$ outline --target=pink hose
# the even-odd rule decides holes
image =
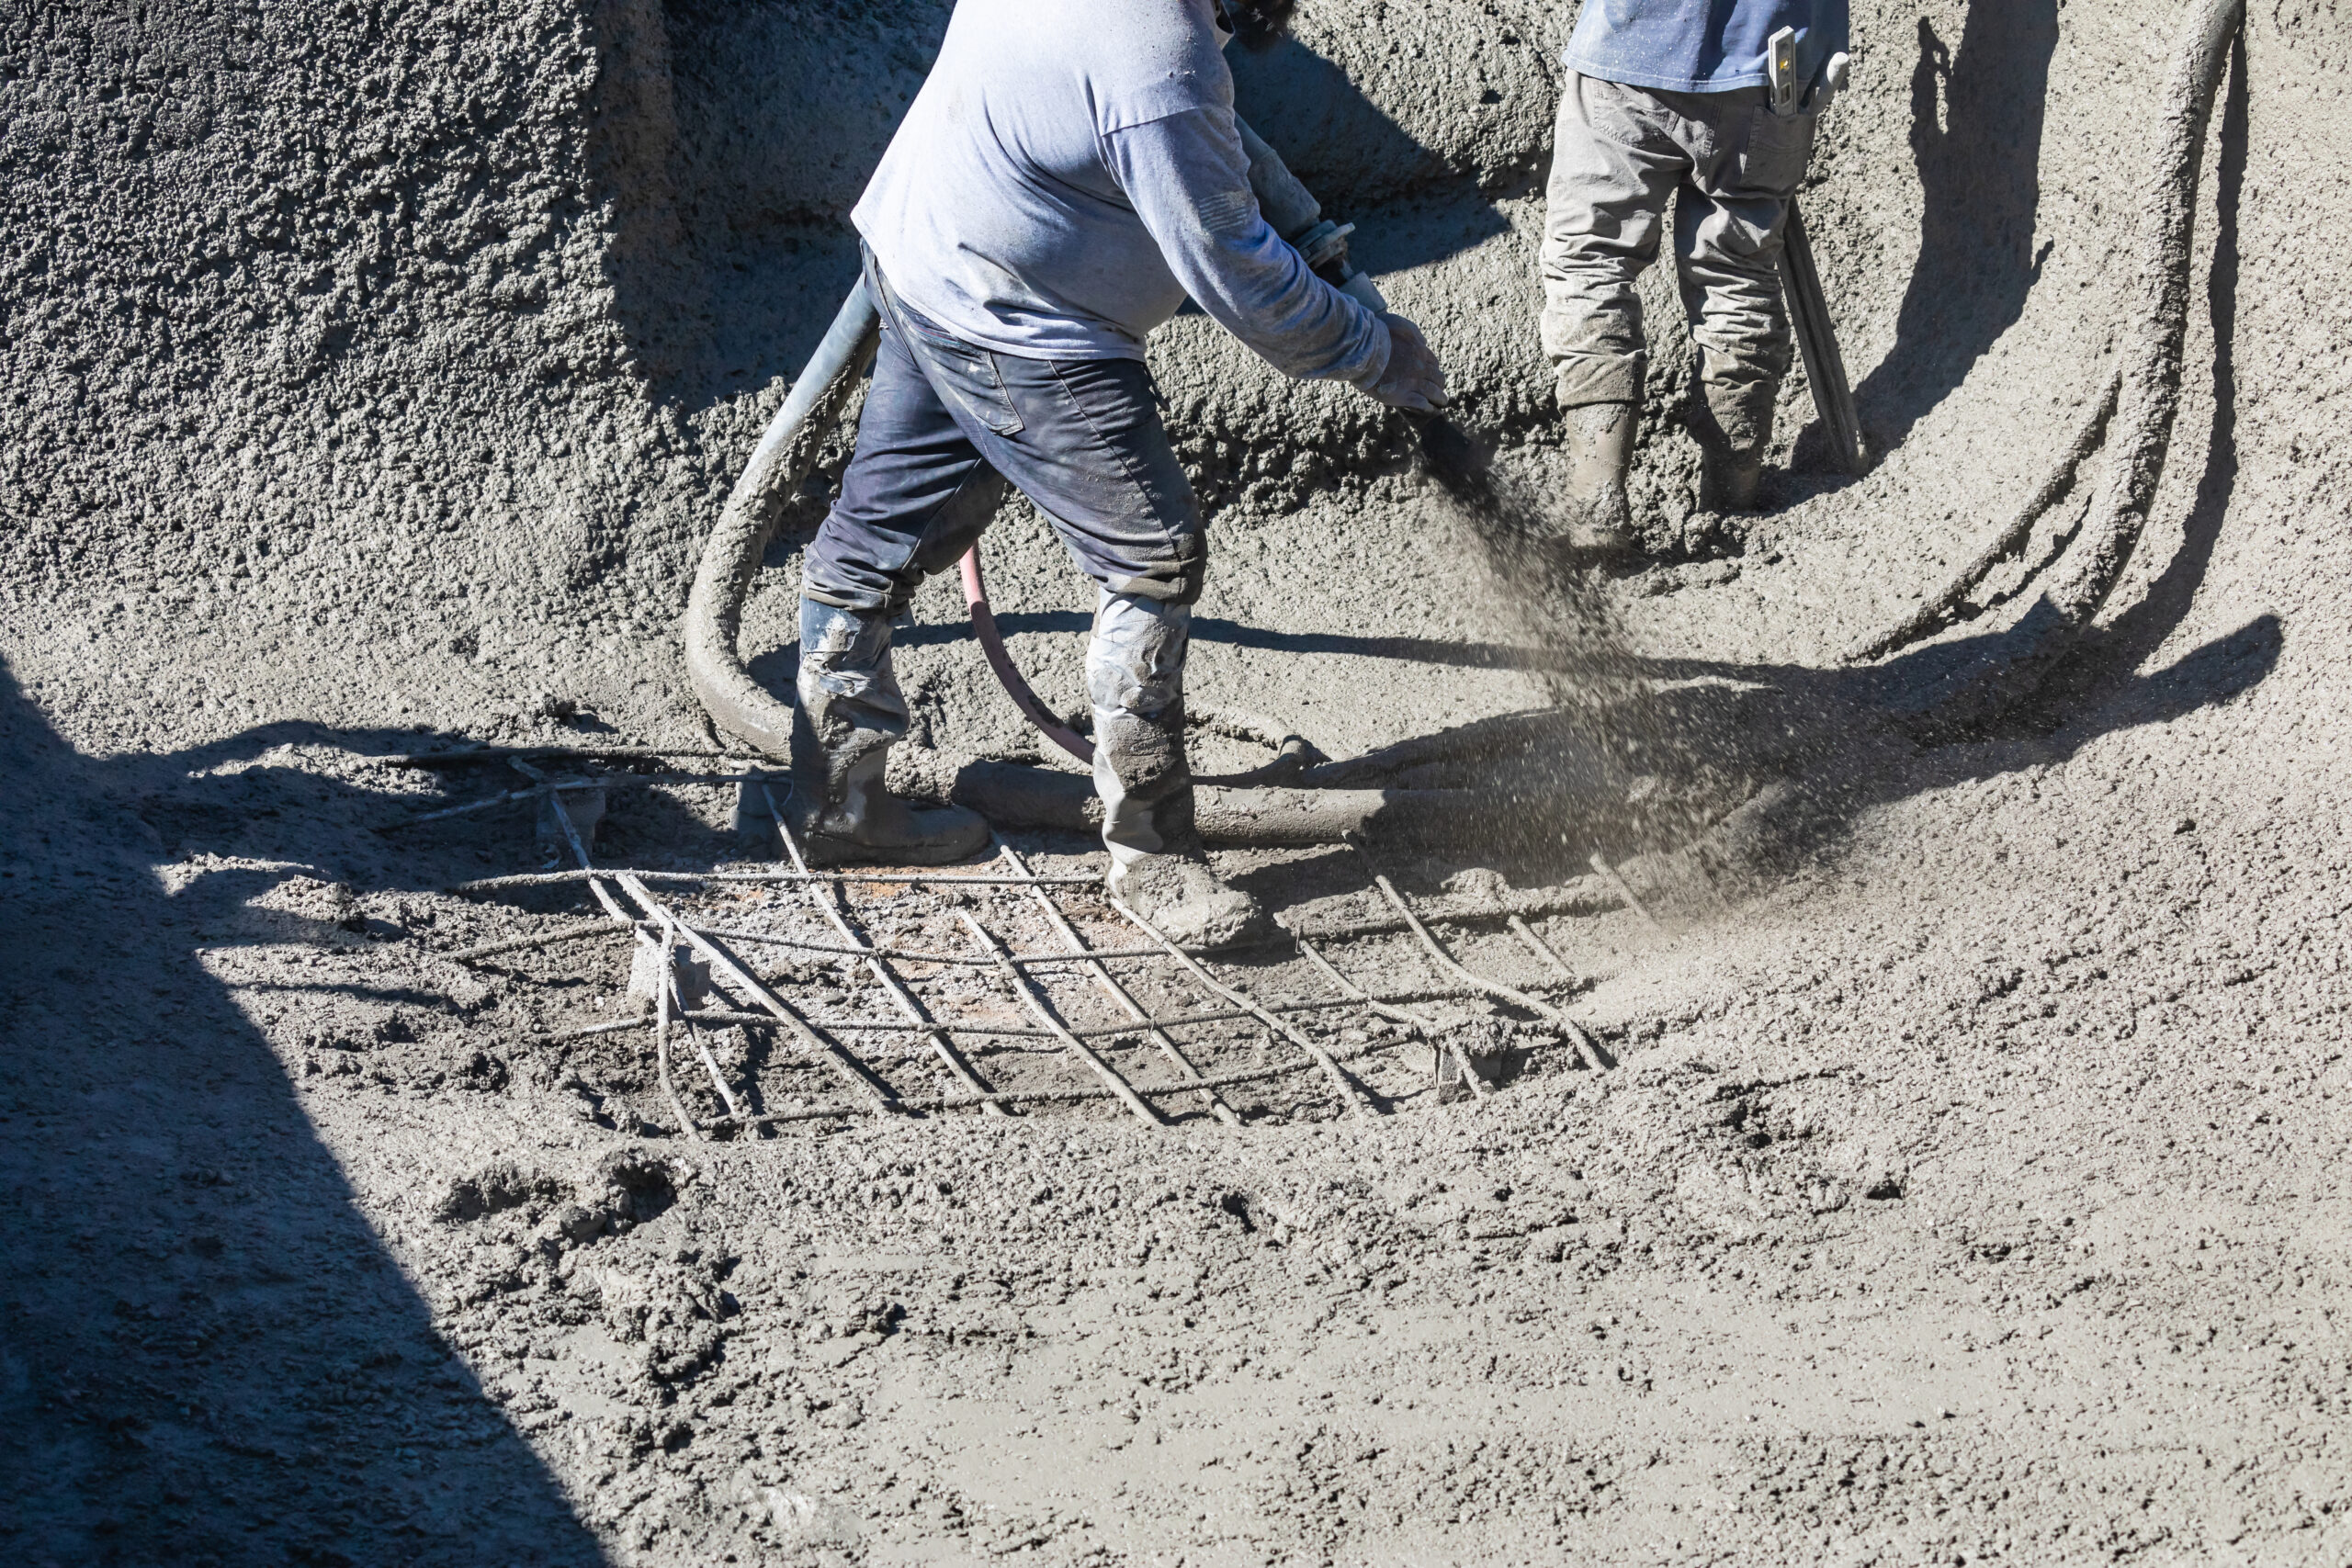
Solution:
[[[971,621],[987,660],[1005,690],[1031,723],[1047,739],[1078,761],[1091,766],[1094,752],[1091,742],[1057,718],[1040,700],[1009,656],[986,596],[976,544],[960,560],[961,573]]]

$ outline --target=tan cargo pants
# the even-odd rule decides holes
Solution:
[[[1783,118],[1770,112],[1762,87],[1712,94],[1665,93],[1569,73],[1558,113],[1541,264],[1545,299],[1540,332],[1562,407],[1641,400],[1648,354],[1636,279],[1657,258],[1665,208],[1679,187],[1674,250],[1681,297],[1700,355],[1699,377],[1704,407],[1719,430],[1696,434],[1744,450],[1769,439],[1773,404],[1791,361],[1792,343],[1777,271],[1788,208],[1809,159],[1815,117],[1809,113]]]

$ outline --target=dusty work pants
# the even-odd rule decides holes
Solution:
[[[1556,122],[1541,267],[1546,300],[1540,330],[1562,407],[1641,400],[1648,354],[1636,278],[1657,258],[1665,208],[1678,191],[1675,252],[1681,299],[1700,352],[1699,378],[1703,405],[1723,445],[1747,450],[1769,437],[1772,406],[1790,363],[1792,344],[1778,273],[1788,205],[1805,171],[1814,134],[1814,115],[1775,116],[1761,87],[1705,95],[1656,91],[1570,73]]]
[[[1149,371],[1138,361],[1048,361],[1001,355],[962,341],[900,301],[869,255],[866,276],[884,317],[876,367],[841,495],[808,551],[804,569],[800,694],[814,734],[832,750],[886,748],[907,730],[907,709],[889,661],[889,618],[928,575],[951,566],[987,527],[1011,480],[1038,506],[1099,593],[1086,670],[1094,723],[1096,786],[1105,807],[1104,842],[1117,863],[1196,849],[1182,696],[1192,612],[1206,560],[1202,512],[1161,423]]]
[[[980,537],[1012,483],[1037,505],[1080,570],[1105,591],[1187,604],[1197,599],[1206,558],[1206,529],[1201,509],[1161,421],[1154,379],[1140,360],[1045,360],[1004,355],[962,340],[900,300],[869,254],[865,278],[881,311],[883,330],[854,448],[838,499],[807,552],[804,594],[843,609],[889,611],[903,606],[924,579],[953,565]]]

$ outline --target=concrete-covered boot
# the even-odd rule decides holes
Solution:
[[[1565,446],[1569,466],[1566,492],[1569,545],[1577,549],[1603,555],[1626,555],[1637,549],[1638,541],[1632,524],[1627,484],[1638,421],[1638,409],[1629,401],[1585,402],[1564,410]]]
[[[854,612],[806,599],[801,602],[801,647],[792,742],[793,791],[787,815],[806,858],[816,866],[853,863],[934,864],[961,860],[979,851],[989,840],[988,826],[978,815],[957,807],[917,808],[888,792],[884,781],[889,747],[907,733],[908,712],[889,660],[890,623],[884,612]]]
[[[1702,448],[1701,508],[1720,513],[1743,513],[1757,510],[1766,453],[1773,429],[1779,381],[1743,376],[1720,379],[1701,378],[1702,394],[1693,412],[1692,431]]]
[[[1716,450],[1702,447],[1700,505],[1705,510],[1722,513],[1747,513],[1757,510],[1764,467],[1762,447]]]
[[[1190,607],[1102,590],[1087,660],[1087,680],[1094,720],[1094,776],[1104,810],[1103,838],[1112,861],[1109,890],[1169,938],[1183,946],[1217,946],[1261,933],[1267,924],[1265,913],[1250,895],[1227,886],[1211,867],[1194,825],[1193,784],[1184,746],[1182,676],[1189,638]]]

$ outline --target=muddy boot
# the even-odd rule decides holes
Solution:
[[[1719,513],[1746,513],[1757,510],[1765,455],[1772,433],[1778,382],[1751,380],[1730,382],[1703,381],[1692,421],[1692,433],[1702,447],[1700,507]]]
[[[1761,448],[1743,450],[1702,450],[1700,502],[1702,509],[1720,513],[1749,513],[1758,509],[1758,500],[1764,467]]]
[[[1627,483],[1639,412],[1630,401],[1588,402],[1564,410],[1565,448],[1570,464],[1566,488],[1568,544],[1579,550],[1603,556],[1623,556],[1636,552],[1639,542],[1632,525]]]
[[[1260,934],[1269,924],[1255,898],[1223,883],[1210,865],[1193,822],[1193,793],[1184,745],[1182,674],[1189,637],[1190,607],[1102,591],[1087,660],[1088,685],[1094,719],[1094,776],[1104,808],[1103,840],[1111,856],[1110,890],[1174,942],[1186,946],[1218,946]]]
[[[853,612],[805,599],[801,603],[801,648],[792,743],[793,788],[787,817],[808,863],[820,866],[850,863],[935,864],[965,859],[986,846],[989,831],[979,816],[959,807],[918,808],[888,792],[884,781],[888,748],[907,732],[907,709],[890,662],[890,623],[885,612]]]

